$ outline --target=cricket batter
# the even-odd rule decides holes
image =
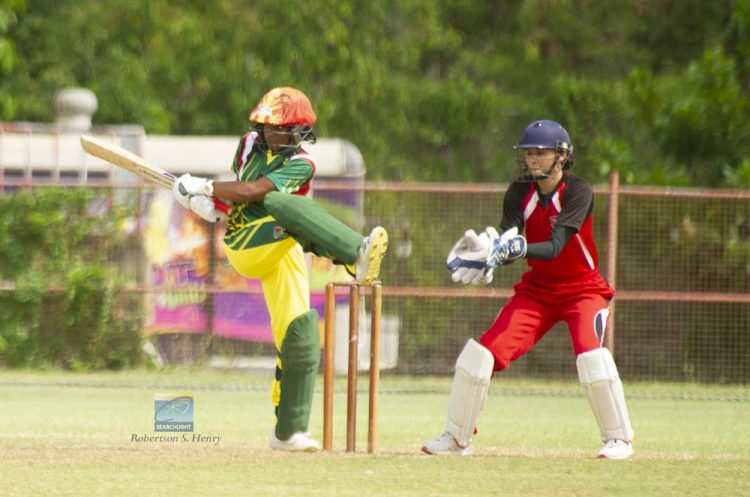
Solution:
[[[490,283],[495,268],[525,257],[530,268],[515,286],[513,295],[478,342],[470,338],[458,358],[449,403],[445,432],[436,439],[425,443],[421,450],[427,454],[468,455],[473,453],[472,437],[494,373],[506,369],[510,363],[530,350],[558,321],[565,321],[570,333],[579,379],[599,427],[604,445],[598,453],[598,458],[625,459],[631,457],[633,433],[617,368],[610,351],[602,346],[609,314],[608,302],[615,293],[600,275],[592,228],[593,190],[589,183],[572,173],[573,146],[566,130],[558,123],[546,119],[530,123],[515,146],[523,176],[510,185],[504,199],[501,237],[491,226],[479,235],[469,229],[448,254],[447,265],[454,281],[466,284]]]
[[[310,190],[316,167],[316,159],[302,148],[302,141],[316,142],[313,127],[317,118],[307,97],[302,91],[291,87],[278,87],[268,92],[250,113],[251,130],[240,139],[231,167],[237,180],[221,182],[185,174],[176,181],[173,192],[179,203],[212,223],[218,220],[221,214],[215,210],[211,196],[234,202],[224,238],[225,251],[232,266],[244,277],[260,279],[271,320],[271,327],[278,355],[275,379],[271,391],[276,420],[270,439],[270,447],[277,450],[310,452],[319,450],[319,444],[307,432],[315,380],[320,358],[319,318],[315,310],[310,310],[309,281],[303,251],[309,251],[345,265],[348,271],[360,281],[368,282],[377,279],[388,240],[387,231],[378,225],[366,237],[342,223],[305,196]]]

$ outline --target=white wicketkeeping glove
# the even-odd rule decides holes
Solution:
[[[190,197],[189,202],[189,209],[191,210],[203,219],[209,222],[217,222],[221,217],[221,211],[216,209],[212,198],[204,195],[195,195]]]
[[[479,235],[472,229],[465,231],[464,236],[458,240],[449,253],[445,264],[452,273],[451,277],[454,282],[460,282],[467,285],[470,284],[474,285],[478,284],[482,281],[484,274],[486,261],[489,255],[490,245],[490,241],[485,231]]]
[[[202,195],[210,197],[213,195],[213,181],[206,178],[194,177],[189,174],[184,174],[175,181],[172,189],[173,194],[179,203],[185,208],[190,208],[189,201],[191,196]]]
[[[517,227],[512,228],[499,235],[493,227],[487,227],[485,232],[489,238],[491,247],[487,258],[483,282],[487,284],[492,281],[495,268],[501,265],[510,263],[525,256],[527,247],[526,239],[521,235],[519,235]]]

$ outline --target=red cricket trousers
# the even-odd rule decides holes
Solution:
[[[574,292],[574,286],[541,288],[528,281],[525,274],[523,280],[515,286],[515,293],[500,311],[492,325],[479,337],[479,342],[493,354],[495,361],[494,370],[501,371],[508,367],[510,363],[532,349],[535,345],[557,322],[564,321],[568,327],[573,350],[576,355],[601,347],[603,342],[609,314],[608,302],[614,293],[599,276],[596,282],[588,280]]]

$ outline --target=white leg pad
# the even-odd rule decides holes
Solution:
[[[467,446],[470,442],[475,429],[476,422],[482,409],[488,393],[491,378],[494,367],[494,358],[488,350],[473,339],[469,339],[456,361],[455,373],[451,391],[446,427],[445,431],[451,434],[461,446]]]
[[[605,348],[600,348],[577,355],[576,363],[579,379],[600,429],[602,441],[617,439],[632,443],[633,433],[625,401],[623,388],[616,365],[610,352]]]

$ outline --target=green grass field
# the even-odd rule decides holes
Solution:
[[[442,432],[450,379],[421,379],[382,378],[380,399],[379,454],[366,455],[366,377],[360,378],[358,454],[344,453],[344,383],[337,384],[334,453],[282,454],[266,448],[273,416],[266,389],[270,375],[173,370],[91,374],[0,372],[0,496],[123,496],[140,495],[217,496],[497,496],[750,496],[750,395],[745,387],[625,384],[636,437],[634,458],[627,461],[604,461],[593,458],[600,444],[593,417],[576,383],[495,380],[479,425],[476,456],[465,458],[432,457],[419,454],[420,443]],[[133,442],[133,434],[153,436],[154,393],[186,390],[195,393],[195,434],[220,438],[220,442]],[[321,392],[317,392],[310,430],[320,439],[322,428]]]

